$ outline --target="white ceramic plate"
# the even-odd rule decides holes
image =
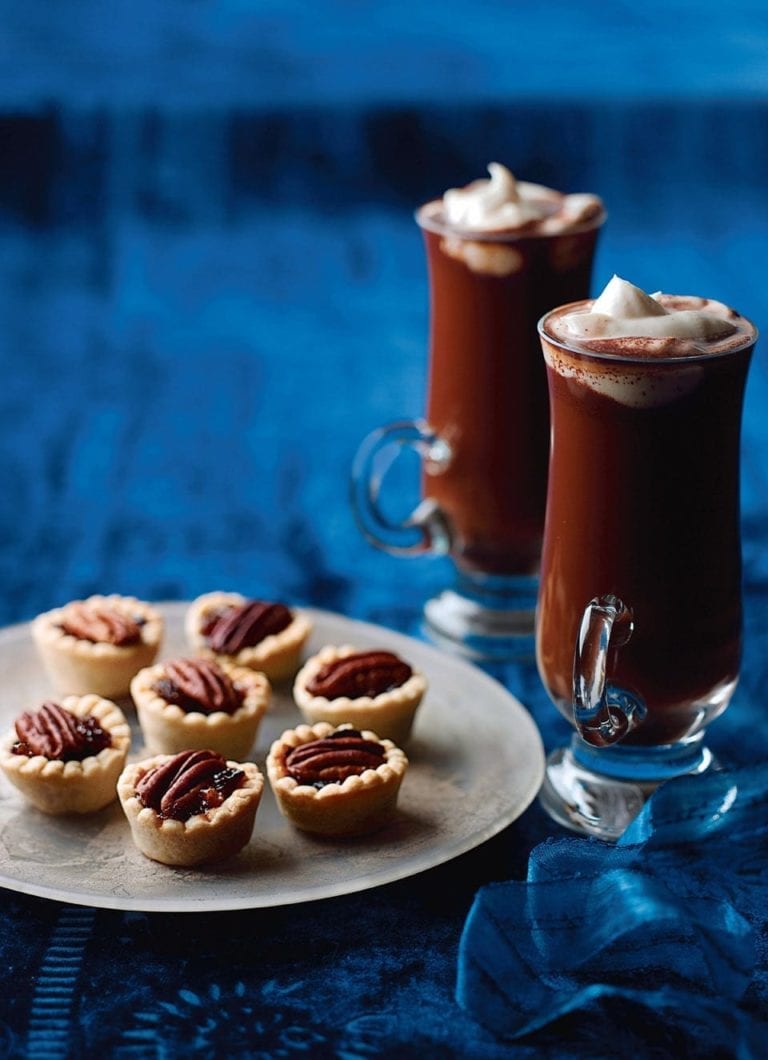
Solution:
[[[543,777],[544,757],[540,736],[528,712],[501,685],[470,664],[401,634],[324,611],[307,611],[315,623],[307,654],[329,643],[394,650],[427,675],[430,688],[419,710],[408,752],[410,766],[402,785],[397,819],[383,831],[362,839],[331,842],[299,833],[280,816],[267,782],[250,844],[235,859],[208,869],[174,869],[147,860],[134,846],[119,803],[87,818],[51,818],[28,805],[4,777],[0,777],[0,886],[59,901],[124,910],[189,912],[277,906],[346,894],[405,878],[450,860],[484,842],[515,820],[534,799]],[[0,630],[0,732],[7,730],[21,711],[38,705],[52,693],[36,658],[27,624]],[[264,720],[253,757],[262,769],[270,742],[301,719],[287,688],[275,692],[272,708]],[[187,652],[183,637],[184,604],[161,605],[167,624],[162,659]],[[132,759],[144,757],[133,711],[126,709],[135,728]]]

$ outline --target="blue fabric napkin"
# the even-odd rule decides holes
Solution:
[[[615,847],[591,838],[549,839],[531,852],[527,880],[489,885],[479,891],[465,925],[459,949],[457,1000],[478,1021],[501,1038],[518,1038],[541,1029],[563,1017],[597,1011],[620,999],[623,1015],[616,1032],[629,1034],[632,1021],[646,1026],[658,1013],[665,1026],[696,1034],[705,1055],[765,1057],[768,1047],[768,854],[768,763],[671,781],[658,790]]]

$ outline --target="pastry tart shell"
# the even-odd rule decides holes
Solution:
[[[271,682],[282,681],[294,675],[300,664],[302,650],[312,629],[312,624],[306,616],[292,609],[293,620],[284,630],[267,636],[255,646],[245,648],[234,654],[215,653],[209,646],[201,631],[216,613],[229,607],[245,605],[247,598],[237,593],[213,592],[197,598],[189,607],[185,620],[185,629],[189,642],[199,656],[263,672]]]
[[[417,709],[427,689],[427,681],[422,673],[415,669],[404,684],[374,697],[369,696],[328,698],[311,694],[306,688],[318,672],[325,666],[337,660],[361,652],[360,648],[345,645],[326,647],[306,661],[296,677],[293,690],[294,699],[305,720],[311,725],[322,720],[336,726],[347,723],[359,729],[370,729],[400,745],[404,745],[410,736]]]
[[[151,753],[174,754],[184,750],[211,749],[225,757],[238,760],[247,758],[252,750],[261,721],[267,709],[271,692],[270,683],[264,674],[242,667],[233,667],[218,660],[219,665],[243,694],[242,705],[232,713],[218,711],[208,714],[198,711],[186,711],[178,705],[169,703],[155,690],[155,684],[166,676],[163,663],[141,670],[131,682],[131,692],[147,750]]]
[[[246,774],[243,784],[229,795],[220,806],[182,821],[161,818],[153,809],[142,805],[136,795],[136,787],[141,778],[151,769],[166,762],[170,756],[158,755],[127,766],[118,780],[117,790],[121,805],[130,826],[134,843],[143,854],[153,860],[170,866],[189,867],[219,861],[234,856],[250,841],[264,785],[263,775],[254,763],[227,761],[227,766],[241,770]]]
[[[135,598],[116,595],[94,595],[83,601],[71,601],[87,605],[108,607],[135,620],[137,616],[144,620],[141,629],[141,639],[135,644],[120,646],[105,642],[93,642],[73,636],[62,629],[60,623],[64,619],[68,605],[40,614],[32,623],[32,636],[41,660],[56,693],[60,695],[73,694],[81,695],[92,692],[109,699],[127,698],[132,677],[141,669],[152,664],[158,653],[163,634],[163,618],[154,607]]]
[[[314,834],[331,837],[357,836],[373,832],[390,822],[395,813],[400,787],[408,765],[407,756],[390,740],[381,738],[372,731],[362,731],[363,738],[379,741],[385,749],[385,759],[378,767],[347,778],[342,783],[330,783],[319,788],[298,783],[288,772],[284,761],[293,748],[329,736],[337,727],[325,722],[311,726],[305,725],[286,731],[272,744],[266,763],[268,777],[280,811],[297,828]]]
[[[120,708],[112,702],[94,694],[82,696],[69,696],[59,700],[59,705],[78,717],[92,716],[111,737],[112,745],[80,761],[62,761],[39,755],[30,756],[15,754],[11,749],[18,739],[15,730],[7,734],[0,745],[0,767],[8,779],[30,803],[49,815],[84,814],[98,811],[116,799],[116,781],[124,768],[131,741],[130,728]]]

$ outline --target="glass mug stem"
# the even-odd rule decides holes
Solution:
[[[443,556],[451,551],[452,535],[448,521],[435,501],[425,497],[408,516],[398,520],[390,519],[381,508],[380,497],[385,477],[404,448],[412,448],[433,474],[438,474],[450,464],[451,452],[448,444],[422,420],[402,420],[372,431],[361,443],[353,464],[351,486],[352,507],[363,536],[374,546],[393,555],[416,555],[428,552]]]
[[[606,747],[618,742],[646,716],[646,706],[639,697],[610,683],[607,676],[610,655],[630,641],[634,628],[632,612],[617,596],[610,594],[592,599],[583,612],[574,659],[573,686],[574,721],[580,736],[589,746]]]
[[[385,480],[400,454],[406,449],[414,450],[420,458],[423,472],[433,481],[452,466],[454,455],[448,443],[423,420],[401,420],[373,431],[361,443],[353,463],[351,482],[351,502],[358,525],[369,543],[390,554],[401,556],[433,555],[451,557],[456,568],[454,584],[426,602],[424,608],[424,631],[433,642],[478,661],[498,661],[533,658],[533,620],[538,583],[535,577],[464,569],[456,557],[460,550],[459,534],[455,532],[450,519],[433,497],[425,496],[405,518],[389,518],[381,501],[387,488],[393,494],[392,483],[385,488]]]

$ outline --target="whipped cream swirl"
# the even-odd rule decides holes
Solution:
[[[597,299],[555,309],[542,322],[542,344],[547,365],[556,373],[617,402],[636,409],[658,407],[690,394],[707,376],[706,359],[749,349],[757,337],[753,324],[722,302],[700,297],[657,293],[650,295],[615,275]]]
[[[702,301],[702,305],[710,308],[679,308],[662,304],[660,292],[650,296],[638,287],[614,275],[588,311],[578,311],[562,316],[558,330],[564,337],[589,341],[602,339],[627,338],[659,338],[686,339],[695,343],[721,340],[736,333],[740,328],[722,316],[722,304]]]
[[[491,178],[476,180],[464,187],[451,189],[445,192],[442,201],[443,221],[451,227],[480,232],[493,232],[513,230],[535,225],[538,231],[554,230],[559,231],[601,213],[602,205],[598,197],[590,194],[578,194],[566,195],[541,185],[517,180],[507,167],[492,161],[487,167]]]

